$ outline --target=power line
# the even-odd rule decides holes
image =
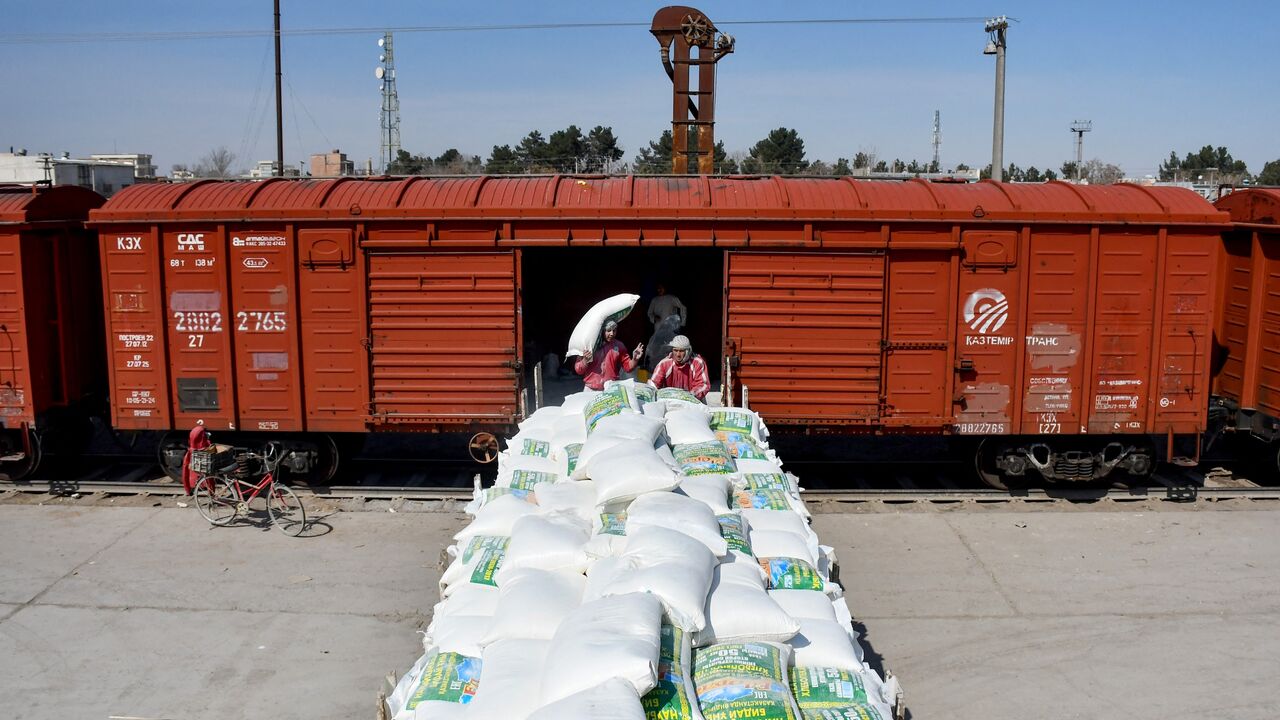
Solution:
[[[79,33],[0,33],[0,44],[27,44],[137,42],[188,40],[257,38],[274,36],[274,29],[239,29],[235,30],[136,32],[130,31]],[[522,24],[462,25],[344,28],[312,28],[282,29],[281,35],[290,37],[380,34],[389,31],[397,33],[439,33],[462,32],[528,31],[650,27],[651,22],[577,22]],[[958,24],[986,22],[989,17],[868,18],[776,19],[718,21],[716,25],[831,25]]]

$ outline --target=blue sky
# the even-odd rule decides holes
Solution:
[[[1172,149],[1182,154],[1206,144],[1225,145],[1254,172],[1280,155],[1280,97],[1270,65],[1280,25],[1280,2],[967,2],[771,2],[704,0],[692,4],[737,38],[737,51],[719,64],[717,137],[732,151],[744,151],[774,127],[794,127],[805,140],[809,158],[829,160],[872,150],[880,159],[929,160],[933,111],[942,111],[942,164],[984,165],[990,160],[994,58],[980,54],[986,39],[981,24],[733,25],[734,20],[1010,15],[1005,162],[1055,168],[1074,155],[1072,120],[1093,120],[1084,155],[1119,164],[1131,177],[1152,173]],[[163,173],[174,163],[192,163],[222,144],[238,154],[237,167],[274,157],[273,74],[270,37],[78,42],[53,42],[69,33],[248,30],[271,28],[271,0],[9,1],[0,33],[0,57],[6,101],[0,108],[0,145],[40,152],[152,152]],[[631,157],[670,125],[670,86],[647,26],[660,3],[580,1],[358,2],[331,0],[281,0],[284,28],[410,27],[575,22],[640,22],[646,27],[466,32],[397,32],[395,39],[404,149],[433,156],[450,147],[486,157],[494,144],[514,144],[530,130],[611,125]],[[377,155],[379,138],[378,33],[284,38],[285,155],[294,164],[313,153],[339,147],[358,163]]]

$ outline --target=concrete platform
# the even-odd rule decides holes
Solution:
[[[863,627],[867,644],[902,680],[913,717],[996,720],[1070,718],[1176,719],[1187,718],[1275,719],[1280,710],[1280,553],[1280,513],[1273,511],[1193,512],[1074,512],[817,515],[813,524],[825,543],[836,546],[850,609]]]
[[[210,528],[193,508],[173,508],[171,499],[159,508],[0,506],[0,707],[7,718],[307,718],[371,718],[383,674],[404,669],[421,653],[420,630],[436,598],[439,554],[463,516],[451,514],[343,513],[321,518],[309,537],[290,538],[275,530],[250,527]]]
[[[872,653],[901,677],[913,717],[995,720],[1037,718],[1280,718],[1280,553],[1280,511],[1092,512],[1071,511],[819,514],[813,522],[824,542],[836,546],[851,607]],[[421,652],[418,634],[435,599],[440,552],[465,516],[439,512],[364,512],[328,514],[305,539],[253,527],[210,529],[192,508],[176,508],[168,499],[159,507],[0,506],[0,707],[12,718],[368,718],[383,673],[405,670]]]

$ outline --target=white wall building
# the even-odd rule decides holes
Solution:
[[[275,161],[269,160],[260,160],[256,164],[244,177],[252,179],[263,179],[275,176],[275,169],[276,165]],[[283,177],[299,177],[301,173],[299,168],[285,165]]]
[[[153,164],[151,154],[91,154],[89,159],[103,162],[128,164],[134,167],[135,178],[143,182],[155,181],[157,174],[157,167]]]
[[[70,158],[68,154],[58,157],[45,153],[30,156],[24,151],[0,153],[0,183],[14,183],[28,185],[45,182],[55,185],[76,185],[93,190],[104,196],[109,197],[121,189],[137,182],[134,165],[116,162]]]

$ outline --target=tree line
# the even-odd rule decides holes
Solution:
[[[545,136],[536,129],[514,144],[494,145],[487,159],[449,148],[438,156],[412,154],[402,149],[385,170],[390,175],[442,175],[554,173],[571,174],[605,174],[627,172],[642,174],[671,174],[674,141],[671,129],[641,147],[628,164],[621,143],[610,126],[597,125],[585,133],[574,124]],[[934,162],[877,159],[864,151],[832,162],[807,159],[804,140],[794,128],[778,127],[743,152],[728,153],[721,141],[713,149],[713,165],[715,174],[771,174],[825,176],[864,175],[874,173],[917,175],[939,173],[942,169]],[[1251,176],[1245,163],[1234,158],[1225,146],[1206,146],[1180,157],[1175,150],[1159,166],[1160,181],[1236,184],[1280,185],[1280,159],[1266,163],[1260,173]],[[1041,182],[1059,179],[1085,181],[1091,184],[1112,184],[1124,178],[1124,170],[1115,164],[1096,158],[1080,163],[1065,161],[1057,171],[1011,163],[1002,176],[1008,182]],[[235,177],[230,168],[236,157],[223,146],[212,150],[189,169],[197,177]],[[991,178],[990,164],[978,172],[981,178]],[[956,164],[955,173],[971,172],[969,165]],[[697,149],[696,133],[689,138],[688,147]],[[187,165],[175,165],[174,170],[188,171]]]

